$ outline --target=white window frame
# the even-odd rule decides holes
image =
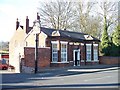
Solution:
[[[91,61],[92,57],[91,58],[92,53],[91,48],[92,44],[86,44],[86,61]],[[88,59],[88,54],[91,54],[90,55],[90,59]],[[87,46],[90,46],[90,48],[88,51]],[[89,53],[87,52],[89,51]]]
[[[56,50],[57,52],[53,52],[53,46],[54,44],[58,45],[60,43],[57,41],[51,41],[52,45],[52,62],[58,62],[58,52],[57,47]],[[57,60],[55,60],[57,61],[53,60],[53,54],[57,54]]]
[[[94,60],[94,61],[98,61],[98,49],[94,49],[93,53],[94,51],[94,58],[93,56]],[[94,47],[98,47],[98,44],[93,44]],[[96,57],[97,57],[97,58],[96,59]]]
[[[61,45],[61,62],[67,62],[67,47],[68,42],[62,41],[60,41]],[[62,44],[66,45],[66,51],[65,49],[66,52],[62,52]],[[62,61],[62,55],[63,55],[66,54],[65,60],[66,58],[66,60]]]

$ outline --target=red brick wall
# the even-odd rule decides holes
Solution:
[[[69,45],[69,52],[68,50],[69,54],[69,61],[73,61],[73,49],[72,45]]]
[[[38,66],[39,68],[43,68],[50,67],[50,48],[39,48],[38,51],[38,56],[39,54],[38,59]],[[24,50],[24,56],[25,54],[24,59],[24,65],[28,67],[34,67],[35,65],[35,49],[30,47],[25,47]]]
[[[81,45],[81,49],[80,47],[81,53],[81,60],[85,60],[85,46]]]
[[[100,56],[99,59],[99,63],[102,64],[120,64],[120,57],[116,57],[104,56]]]

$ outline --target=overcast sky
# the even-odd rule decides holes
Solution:
[[[37,8],[39,4],[38,2],[41,1],[48,1],[46,0],[0,0],[0,41],[9,41],[13,35],[15,31],[16,22],[16,18],[18,18],[21,24],[24,25],[23,21],[27,18],[25,17],[28,16],[30,20],[30,24],[32,25],[32,23],[36,18],[36,13],[38,12]],[[103,1],[105,0],[101,0]]]

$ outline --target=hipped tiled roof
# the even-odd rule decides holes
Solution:
[[[86,40],[85,35],[88,35],[88,34],[77,32],[70,31],[62,30],[58,30],[60,34],[60,37],[69,38],[73,40],[80,41],[88,41],[90,40]],[[45,33],[47,35],[51,37],[52,37],[52,33],[57,30],[55,29],[53,29],[41,27],[41,31]],[[91,36],[93,39],[89,41],[100,41],[100,40],[92,36]],[[91,35],[89,35],[89,36],[90,36]]]

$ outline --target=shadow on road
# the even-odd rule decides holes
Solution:
[[[115,85],[117,89],[119,85],[120,87],[120,82],[119,84],[117,83],[111,83],[109,84],[74,84],[60,85],[46,85],[40,86],[42,85],[36,86],[30,86],[26,85],[18,86],[14,86],[10,85],[12,86],[5,85],[1,88],[6,89],[15,89],[19,88],[20,89],[24,89],[37,88],[82,88],[86,87],[84,88],[90,87],[88,88],[93,87],[104,87],[104,88],[108,86],[115,87]]]

